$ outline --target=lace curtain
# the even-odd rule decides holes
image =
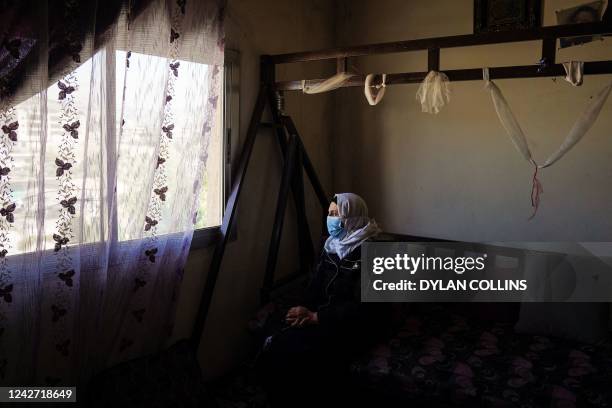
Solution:
[[[65,0],[53,1],[3,2],[0,58],[0,310],[0,384],[77,384],[109,365],[160,349],[171,333],[177,295],[196,219],[200,192],[206,189],[207,157],[219,120],[223,61],[222,0],[89,1]]]

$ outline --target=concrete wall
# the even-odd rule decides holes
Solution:
[[[258,136],[238,208],[237,219],[238,230],[237,239],[228,244],[199,354],[200,363],[207,378],[223,374],[243,361],[249,349],[248,321],[257,309],[280,180],[281,158],[277,142],[271,131],[262,131]],[[229,0],[226,28],[226,47],[241,52],[240,127],[240,145],[244,140],[259,86],[259,55],[329,47],[334,43],[334,3],[326,0]],[[326,190],[331,192],[331,141],[332,97],[328,95],[305,98],[294,95],[287,98],[287,109],[301,133],[305,146]],[[190,334],[212,253],[211,249],[193,251],[189,257],[178,307],[174,339],[184,338]],[[294,206],[289,202],[277,270],[279,276],[295,271],[297,250]],[[276,72],[279,79],[333,73],[336,64],[312,64],[308,67],[294,66],[283,67]],[[312,226],[320,226],[320,207],[307,183],[307,210]],[[320,229],[313,228],[313,237],[320,236]]]
[[[612,99],[608,101],[598,121],[583,141],[559,162],[541,173],[544,192],[538,216],[529,222],[532,168],[514,148],[498,121],[489,95],[483,89],[483,81],[452,83],[452,102],[437,115],[422,113],[415,97],[418,84],[389,87],[383,101],[377,107],[369,107],[360,88],[343,89],[336,97],[337,116],[334,144],[335,186],[337,190],[352,191],[362,194],[370,206],[371,212],[387,231],[441,238],[464,240],[561,241],[565,240],[608,241],[612,238],[612,188],[609,183],[612,176]],[[339,0],[337,25],[339,45],[346,45],[472,33],[473,0],[378,0]],[[536,160],[541,162],[557,149],[588,100],[612,79],[608,76],[587,76],[583,87],[573,88],[563,80],[539,79],[500,80],[496,82],[503,91],[529,140]],[[441,53],[441,70],[536,63],[540,57],[540,42],[445,49]],[[426,52],[358,58],[352,61],[361,73],[425,71],[427,66]],[[571,59],[594,60],[612,58],[612,38],[558,52],[557,62]],[[544,25],[555,24],[554,10],[576,4],[581,1],[546,0]]]

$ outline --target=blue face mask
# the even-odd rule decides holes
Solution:
[[[327,228],[329,233],[331,237],[337,238],[341,237],[344,233],[344,229],[342,225],[342,221],[340,217],[334,216],[328,216],[327,219]]]

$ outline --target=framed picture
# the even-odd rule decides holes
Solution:
[[[561,10],[555,10],[558,25],[588,23],[601,21],[604,5],[602,0],[598,0]],[[571,46],[587,43],[597,39],[601,39],[601,35],[593,35],[591,36],[582,36],[576,37],[560,38],[560,47],[565,48]]]
[[[529,29],[541,26],[542,6],[542,0],[474,0],[474,33],[481,33],[510,30]]]

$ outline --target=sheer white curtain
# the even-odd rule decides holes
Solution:
[[[191,239],[206,169],[208,149],[219,115],[223,66],[222,3],[218,0],[196,1],[176,0],[87,2],[69,1],[30,1],[31,8],[3,9],[2,21],[8,29],[0,55],[0,127],[0,357],[0,384],[76,384],[103,367],[161,348],[172,329],[175,301]]]

